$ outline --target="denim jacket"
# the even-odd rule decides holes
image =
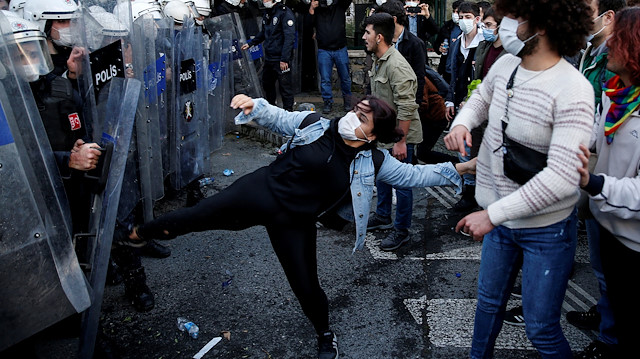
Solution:
[[[265,99],[254,99],[254,108],[250,114],[246,115],[242,112],[235,117],[235,124],[245,124],[252,120],[269,130],[289,136],[295,135],[291,143],[291,147],[305,145],[313,142],[323,135],[330,125],[330,121],[324,118],[302,129],[297,128],[305,117],[313,112],[308,111],[296,112],[289,112],[271,105]],[[457,193],[461,192],[462,181],[453,164],[447,163],[432,165],[414,165],[403,163],[391,156],[387,150],[381,149],[385,157],[379,171],[377,179],[392,185],[403,187],[455,186]],[[371,150],[365,150],[357,153],[355,158],[351,165],[351,188],[352,206],[347,211],[340,209],[339,215],[347,219],[355,220],[356,232],[356,241],[353,251],[362,249],[364,242],[375,182],[375,170]],[[282,146],[282,150],[286,149],[288,143]]]

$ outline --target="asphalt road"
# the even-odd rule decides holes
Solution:
[[[172,255],[165,259],[143,258],[149,285],[155,294],[156,307],[148,313],[137,313],[125,299],[123,285],[106,287],[103,304],[103,327],[122,358],[146,359],[191,358],[210,340],[229,331],[230,340],[222,339],[203,358],[315,358],[317,345],[314,332],[290,289],[263,228],[257,227],[239,232],[217,231],[189,234],[164,243],[171,247]],[[481,244],[453,232],[452,228],[459,218],[448,209],[458,199],[450,188],[421,188],[414,191],[414,215],[410,242],[394,253],[380,252],[377,245],[386,232],[375,232],[368,235],[365,250],[351,254],[355,238],[352,226],[341,232],[320,228],[318,234],[318,275],[330,301],[330,322],[339,339],[340,358],[349,359],[390,358],[461,358],[467,356],[471,341]],[[206,195],[212,195],[241,176],[274,160],[275,146],[242,137],[228,136],[222,149],[216,153],[213,185],[206,187]],[[590,308],[597,297],[597,287],[589,266],[586,238],[580,237],[575,269],[562,311]],[[526,337],[524,328],[505,325],[497,343],[496,358],[538,358],[537,354]],[[58,340],[40,343],[38,349],[43,358],[71,358],[78,342]],[[573,349],[580,350],[594,338],[594,333],[578,330],[563,320],[563,327]],[[177,317],[187,317],[200,327],[200,336],[196,341],[176,328]],[[184,198],[162,201],[158,213],[183,205]],[[236,172],[227,178],[221,174],[227,168]],[[508,307],[519,303],[513,298]]]

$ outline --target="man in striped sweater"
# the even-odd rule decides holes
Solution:
[[[579,145],[588,143],[593,123],[594,99],[593,91],[588,81],[561,56],[575,54],[584,46],[592,11],[583,0],[496,0],[496,11],[504,15],[499,31],[500,38],[508,54],[498,60],[452,124],[451,133],[444,139],[448,148],[466,154],[464,144],[472,145],[470,131],[488,119],[488,124],[480,148],[477,165],[476,200],[485,210],[472,213],[461,220],[455,229],[471,234],[475,240],[484,240],[478,284],[478,296],[471,353],[472,358],[492,358],[495,341],[502,326],[506,303],[522,262],[522,297],[527,336],[543,358],[571,358],[571,350],[559,324],[562,304],[575,252],[577,232],[577,219],[575,205],[579,197],[578,185],[580,177],[575,169],[581,165],[578,158]],[[503,136],[546,156],[546,162],[525,179],[505,175]],[[516,163],[530,162],[531,155]]]

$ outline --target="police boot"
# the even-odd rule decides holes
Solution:
[[[153,294],[146,284],[146,276],[144,271],[144,267],[139,267],[136,269],[130,270],[125,273],[124,286],[125,284],[125,295],[132,303],[137,311],[141,312],[145,312],[153,309],[155,303]]]
[[[457,212],[469,212],[478,206],[478,205],[475,199],[475,185],[464,185],[462,193],[462,198],[454,205],[453,209]]]
[[[205,197],[201,190],[200,185],[198,180],[194,180],[194,181],[188,184],[186,188],[187,196],[186,203],[186,207],[192,207],[199,203]]]

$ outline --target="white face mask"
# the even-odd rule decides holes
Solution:
[[[270,2],[263,2],[264,7],[268,9],[272,8],[274,6],[274,2],[272,1],[268,1]]]
[[[459,26],[463,33],[468,34],[472,32],[476,26],[475,27],[474,20],[472,19],[461,19],[459,22]]]
[[[382,6],[385,2],[386,4],[386,0],[376,0],[376,3],[378,6]]]
[[[73,45],[73,37],[71,33],[71,27],[67,27],[65,28],[56,29],[59,35],[59,39],[52,39],[52,40],[56,45],[61,46],[69,47]]]
[[[355,141],[361,141],[369,143],[371,142],[366,135],[364,131],[361,127],[361,123],[358,117],[355,112],[352,111],[347,113],[344,117],[339,120],[338,125],[338,132],[343,139]],[[355,132],[358,128],[361,131],[365,138],[366,139],[361,139],[356,136]]]
[[[452,16],[452,21],[456,24],[460,23],[459,22],[459,14],[457,13],[453,13]]]
[[[23,70],[25,77],[25,79],[29,82],[33,82],[39,79],[39,71],[38,66],[29,64],[31,65],[23,65]]]
[[[592,39],[603,31],[607,25],[605,25],[603,24],[602,28],[596,32],[587,36],[586,41],[586,42],[590,42]],[[595,21],[602,17],[606,13],[602,13],[592,21],[595,23]]]
[[[520,23],[515,19],[504,17],[501,23],[498,31],[499,37],[501,40],[503,48],[512,55],[517,56],[521,51],[524,47],[526,43],[538,35],[538,33],[533,35],[524,41],[519,39],[517,35],[517,30],[520,25],[526,23],[527,21]]]
[[[404,4],[410,7],[416,7],[420,4],[417,2],[409,2],[411,1],[407,2]]]

